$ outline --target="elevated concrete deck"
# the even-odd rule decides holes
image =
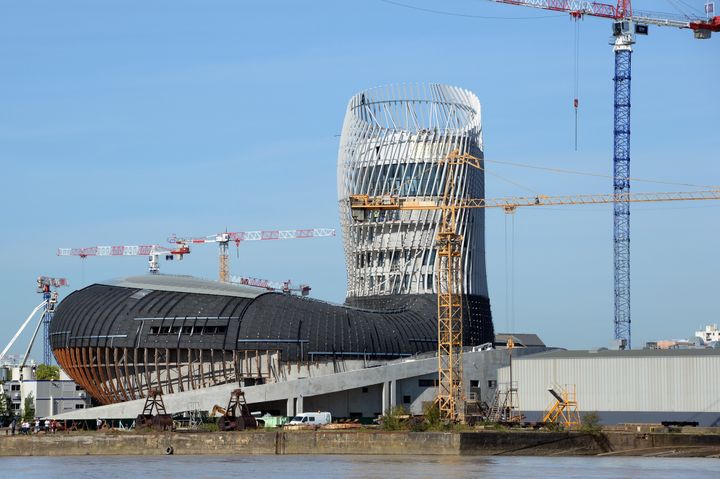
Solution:
[[[389,362],[384,365],[315,377],[302,378],[282,382],[244,387],[245,396],[249,405],[277,401],[287,401],[287,416],[303,411],[303,399],[371,387],[380,393],[382,412],[398,403],[397,385],[399,381],[423,377],[436,378],[438,364],[436,355],[422,358],[410,358]],[[227,402],[231,392],[239,386],[235,383],[164,395],[163,399],[168,413],[188,411],[194,405],[200,410],[210,411],[216,405],[224,406]],[[487,383],[487,379],[495,379],[498,368],[508,363],[507,350],[490,350],[464,353],[464,370],[468,384],[470,378]],[[68,419],[81,420],[135,418],[142,410],[146,400],[142,399],[87,409],[78,410],[54,416],[58,420]],[[515,349],[513,355],[517,356],[547,350],[544,348]],[[413,399],[432,400],[435,388],[431,387]]]

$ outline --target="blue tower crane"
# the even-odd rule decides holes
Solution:
[[[630,192],[630,144],[631,68],[632,46],[635,42],[635,35],[648,35],[649,25],[666,26],[692,30],[696,39],[709,39],[713,32],[720,32],[720,16],[715,16],[715,3],[708,1],[705,5],[706,18],[632,10],[631,0],[618,0],[616,5],[574,0],[488,0],[497,3],[535,8],[566,13],[576,20],[585,16],[599,17],[613,20],[613,48],[615,56],[614,92],[613,153],[613,187],[616,197],[613,214],[614,274],[614,338],[619,349],[631,348],[630,243],[630,208],[627,196]]]
[[[631,63],[634,38],[629,22],[617,22],[614,27],[615,74],[614,79],[614,117],[613,184],[615,195],[627,195],[630,191],[630,121],[631,99]],[[626,199],[615,202],[613,207],[614,281],[614,338],[620,348],[631,348],[630,267],[630,203]]]

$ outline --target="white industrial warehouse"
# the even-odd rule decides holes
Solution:
[[[512,381],[517,388],[518,406],[529,421],[538,421],[553,401],[548,388],[575,390],[578,408],[582,412],[597,412],[603,424],[634,423],[657,423],[665,421],[686,422],[697,422],[702,426],[720,426],[720,382],[716,379],[720,366],[720,349],[683,349],[679,350],[573,351],[555,350],[514,359],[512,365]],[[498,372],[498,379],[501,384],[510,382],[510,367],[503,367]]]

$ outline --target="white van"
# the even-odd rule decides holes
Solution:
[[[329,424],[332,422],[331,413],[329,412],[309,412],[305,413],[301,413],[295,416],[288,424],[291,425],[320,425]]]

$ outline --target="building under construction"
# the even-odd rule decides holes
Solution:
[[[100,403],[106,404],[143,398],[151,388],[161,388],[166,393],[184,392],[221,384],[262,384],[344,370],[434,351],[437,347],[436,259],[435,240],[441,213],[437,211],[385,212],[361,214],[349,208],[349,195],[391,193],[402,198],[436,200],[442,193],[447,167],[441,160],[457,150],[483,157],[479,98],[467,90],[436,84],[371,89],[354,95],[348,104],[338,158],[338,192],[348,280],[347,301],[341,305],[249,287],[178,276],[151,275],[92,285],[70,295],[58,306],[49,336],[57,362]],[[484,241],[484,211],[478,208],[461,212],[456,224],[463,239],[464,343],[470,346],[494,341],[486,279]],[[484,193],[483,170],[463,167],[455,171],[458,197],[481,198]]]
[[[479,100],[469,91],[440,85],[404,86],[367,90],[352,97],[347,108],[338,158],[338,194],[348,280],[347,300],[341,305],[252,287],[178,276],[150,275],[91,285],[66,297],[57,307],[50,333],[52,349],[60,365],[103,407],[63,414],[60,418],[136,418],[151,389],[162,389],[168,412],[212,410],[241,385],[252,410],[290,416],[306,410],[332,411],[333,417],[367,418],[377,416],[400,404],[413,414],[421,414],[425,403],[436,399],[439,389],[437,277],[440,269],[435,247],[442,212],[438,209],[354,209],[348,199],[354,195],[417,202],[439,203],[450,170],[454,195],[449,201],[484,198],[484,170],[463,164],[450,169],[444,159],[454,152],[472,155],[482,167],[482,144]],[[604,423],[665,420],[720,424],[717,384],[709,379],[718,368],[719,353],[714,351],[549,351],[535,334],[494,334],[487,291],[484,243],[484,209],[458,209],[456,222],[461,244],[462,335],[465,353],[459,356],[465,405],[503,420],[541,420],[556,392],[572,385],[572,409],[599,412]],[[613,197],[561,197],[557,204],[609,203]],[[504,208],[552,203],[539,196],[530,202],[491,203]],[[701,199],[707,192],[688,197],[672,193],[639,200]]]

